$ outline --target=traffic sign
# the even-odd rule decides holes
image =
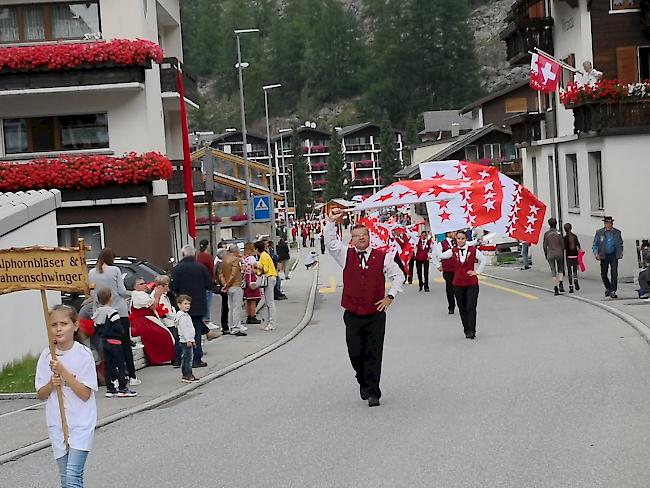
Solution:
[[[253,196],[253,221],[268,221],[271,219],[270,204],[270,196],[267,195],[263,196]]]

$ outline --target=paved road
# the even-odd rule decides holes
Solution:
[[[481,288],[477,341],[464,339],[458,316],[447,316],[442,285],[436,282],[428,295],[410,287],[390,311],[384,361],[382,407],[370,409],[361,401],[346,354],[339,302],[340,288],[330,293],[330,276],[340,281],[340,273],[328,257],[321,263],[322,292],[312,325],[293,341],[273,353],[204,387],[198,392],[159,409],[134,416],[100,430],[87,467],[88,487],[390,487],[549,487],[647,487],[650,474],[648,458],[650,387],[650,347],[630,328],[598,308],[541,293],[535,298],[528,289],[503,290],[501,283],[486,281]],[[0,467],[1,484],[15,488],[55,486],[56,468],[48,450]]]

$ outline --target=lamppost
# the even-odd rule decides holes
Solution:
[[[246,207],[247,211],[247,240],[253,242],[252,219],[252,211],[250,185],[250,173],[247,150],[247,136],[244,97],[243,80],[243,69],[250,65],[247,63],[242,63],[241,58],[240,35],[251,33],[258,33],[260,29],[240,29],[233,31],[236,37],[237,53],[237,63],[235,67],[238,69],[240,98],[240,105],[242,126],[243,152],[245,175]]]
[[[266,85],[262,87],[264,93],[265,111],[266,119],[267,141],[270,176],[270,204],[271,226],[271,239],[275,239],[277,234],[276,227],[274,197],[274,170],[272,162],[271,151],[270,126],[269,118],[268,99],[268,91],[283,86],[280,84],[274,84],[270,85]]]
[[[288,222],[288,201],[287,194],[288,196],[287,181],[287,175],[286,170],[284,149],[283,142],[283,134],[287,132],[291,132],[292,129],[287,128],[283,129],[279,129],[280,139],[282,166],[282,172],[283,190],[283,194],[285,217],[285,221]]]
[[[293,163],[289,163],[289,166],[291,170],[291,174],[292,194],[292,201],[294,209],[294,218],[298,217],[297,216],[296,206],[295,195],[295,188],[294,171],[294,167]]]

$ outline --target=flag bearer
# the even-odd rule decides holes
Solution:
[[[450,258],[441,260],[439,268],[442,272],[446,287],[446,293],[448,304],[448,314],[454,314],[455,308],[455,300],[453,284],[455,265],[455,260],[451,256]],[[455,244],[456,231],[446,232],[446,237],[439,245],[441,253],[452,249]]]

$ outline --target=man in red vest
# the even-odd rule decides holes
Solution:
[[[429,264],[430,254],[432,250],[432,240],[424,230],[421,234],[416,247],[415,260],[419,284],[419,291],[429,292]]]
[[[456,246],[441,253],[437,248],[437,258],[442,259],[452,259],[454,266],[454,273],[453,284],[454,292],[465,334],[466,339],[475,339],[476,333],[476,311],[479,292],[479,285],[478,276],[487,264],[487,260],[477,247],[468,245],[466,231],[456,231]],[[478,268],[474,268],[478,261]]]
[[[344,320],[346,327],[346,339],[349,357],[359,383],[361,399],[368,401],[369,408],[380,405],[381,391],[379,385],[380,381],[386,314],[396,295],[401,292],[404,275],[392,258],[384,252],[377,249],[371,249],[368,229],[361,225],[354,226],[351,231],[351,246],[346,246],[337,236],[336,225],[344,218],[341,209],[333,209],[329,215],[324,230],[326,247],[337,263],[343,267],[343,288],[341,305],[345,309]],[[391,282],[389,293],[385,296],[385,275]]]
[[[448,304],[448,314],[454,314],[455,308],[455,301],[453,285],[454,271],[454,260],[450,258],[448,259],[442,259],[439,268],[438,266],[439,271],[442,271],[446,286],[446,293]],[[452,249],[455,244],[456,231],[446,232],[446,238],[439,244],[441,253]]]

